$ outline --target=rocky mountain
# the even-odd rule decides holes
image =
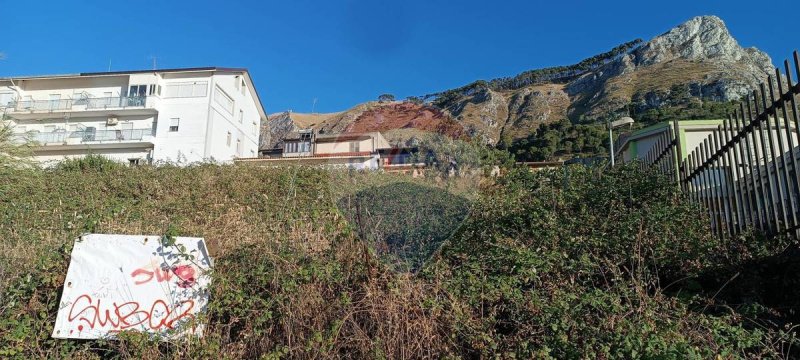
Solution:
[[[262,133],[266,133],[270,136],[262,136],[262,140],[268,138],[267,142],[262,142],[262,148],[272,148],[279,144],[281,139],[291,132],[301,129],[313,128],[322,133],[342,133],[381,132],[392,143],[398,145],[409,145],[417,139],[427,133],[439,133],[458,138],[466,135],[464,127],[450,116],[440,109],[430,105],[410,102],[394,102],[370,102],[358,105],[344,112],[321,114],[306,114],[291,112],[285,112],[270,115],[267,127],[262,129]]]
[[[269,132],[275,143],[286,129],[308,126],[334,132],[370,130],[399,133],[396,142],[407,141],[422,132],[438,132],[456,136],[468,135],[489,144],[510,143],[527,136],[540,125],[569,119],[574,123],[593,123],[628,114],[645,123],[674,117],[691,118],[723,115],[725,102],[736,100],[765,80],[773,68],[770,56],[755,48],[743,48],[732,36],[723,21],[715,16],[698,16],[648,41],[634,40],[573,65],[531,70],[513,77],[474,82],[463,87],[423,96],[424,104],[370,103],[362,104],[342,113],[316,115],[316,120],[304,123],[301,114],[278,114],[270,117]]]

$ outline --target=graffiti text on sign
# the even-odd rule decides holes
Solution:
[[[177,285],[182,288],[190,288],[195,282],[195,269],[188,265],[180,265],[168,269],[156,268],[153,270],[149,270],[145,268],[141,268],[134,270],[131,274],[132,278],[136,279],[134,283],[137,285],[145,284],[155,279],[158,282],[168,282],[172,278],[173,274],[177,277]]]
[[[171,309],[164,300],[155,300],[149,309],[144,308],[137,302],[133,301],[120,304],[112,303],[110,307],[102,308],[100,299],[94,301],[90,295],[84,294],[77,298],[72,305],[67,320],[71,322],[78,320],[77,331],[84,331],[84,324],[90,329],[100,328],[105,329],[109,328],[113,331],[120,331],[140,325],[153,330],[159,330],[174,329],[173,325],[181,320],[194,318],[190,313],[194,306],[194,300],[182,300],[179,305]]]

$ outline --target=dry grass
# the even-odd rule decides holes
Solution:
[[[29,340],[19,344],[25,354],[41,357],[59,357],[65,346],[78,346],[68,352],[70,356],[87,357],[105,353],[137,358],[202,357],[219,352],[235,358],[287,354],[295,358],[326,358],[343,356],[404,358],[435,357],[453,346],[443,334],[443,312],[424,305],[437,290],[413,278],[393,273],[377,262],[367,245],[355,238],[334,203],[341,197],[367,187],[402,181],[415,181],[429,186],[448,187],[446,183],[397,175],[338,171],[324,171],[297,167],[271,168],[205,165],[191,168],[120,168],[105,172],[49,170],[15,171],[4,176],[0,186],[0,252],[7,256],[0,257],[0,298],[14,291],[13,287],[31,273],[47,272],[49,286],[41,282],[23,310],[12,304],[0,305],[0,321],[17,317],[20,311],[45,314],[33,331],[43,341],[51,341],[49,333],[68,260],[68,247],[80,233],[163,234],[173,227],[180,235],[204,237],[217,264],[206,336],[196,342],[169,344],[152,343],[143,339],[85,344],[63,341],[43,345]],[[45,271],[40,266],[42,259],[58,259]],[[251,301],[268,301],[262,308]],[[0,346],[3,342],[4,330],[0,330]],[[465,191],[468,186],[451,187]],[[246,316],[236,310],[247,309]]]

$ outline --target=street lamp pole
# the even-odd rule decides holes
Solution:
[[[613,127],[611,126],[611,122],[608,123],[609,137],[609,149],[610,157],[611,167],[614,167],[615,165],[614,147],[613,140]]]
[[[611,167],[615,166],[614,146],[613,139],[613,129],[621,126],[626,125],[633,124],[634,120],[629,117],[623,117],[613,122],[609,121],[608,123],[609,137],[609,145],[610,159]]]

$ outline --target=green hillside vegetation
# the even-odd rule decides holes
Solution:
[[[797,341],[777,316],[786,307],[766,307],[756,295],[729,303],[718,294],[721,282],[699,281],[713,271],[774,255],[771,243],[749,239],[721,242],[708,234],[705,213],[679,196],[677,189],[664,178],[628,167],[608,171],[578,167],[533,173],[518,168],[495,180],[462,177],[414,179],[396,175],[298,168],[265,168],[206,164],[182,168],[170,166],[128,168],[95,158],[68,162],[56,169],[13,169],[0,178],[0,333],[0,358],[20,359],[39,358],[449,358],[775,358],[784,356]],[[206,324],[203,338],[163,341],[133,332],[122,333],[119,340],[74,341],[50,339],[73,239],[85,232],[203,236],[215,261],[209,308],[200,320]],[[431,206],[421,214],[438,211],[450,197],[469,204],[469,213],[440,247],[427,258],[417,274],[395,271],[393,264],[383,262],[373,243],[359,238],[360,230],[338,207],[344,197],[381,201],[391,196],[406,196],[397,211],[413,206]],[[399,225],[391,228],[409,239],[419,235]],[[431,201],[414,201],[416,195],[427,195]],[[458,205],[444,213],[460,212]],[[409,224],[425,221],[419,216]]]
[[[549,67],[540,69],[529,70],[512,77],[497,78],[488,81],[479,80],[464,86],[438,93],[423,96],[423,99],[433,99],[433,104],[441,108],[447,108],[446,104],[462,96],[469,95],[481,89],[504,90],[513,90],[533,85],[545,83],[565,83],[575,79],[585,73],[597,69],[620,56],[637,48],[644,42],[641,38],[617,46],[608,51],[583,60],[573,65]]]
[[[607,155],[608,143],[608,136],[606,128],[600,124],[574,124],[567,120],[540,125],[535,131],[525,138],[514,141],[509,145],[500,143],[499,147],[507,147],[509,152],[513,153],[517,161],[549,161],[564,158],[601,156]]]
[[[401,182],[365,189],[349,196],[342,197],[338,202],[338,206],[356,230],[358,235],[374,248],[377,255],[393,268],[400,271],[417,271],[439,247],[441,243],[453,233],[467,216],[470,204],[465,198],[451,193],[445,190],[412,183]]]

